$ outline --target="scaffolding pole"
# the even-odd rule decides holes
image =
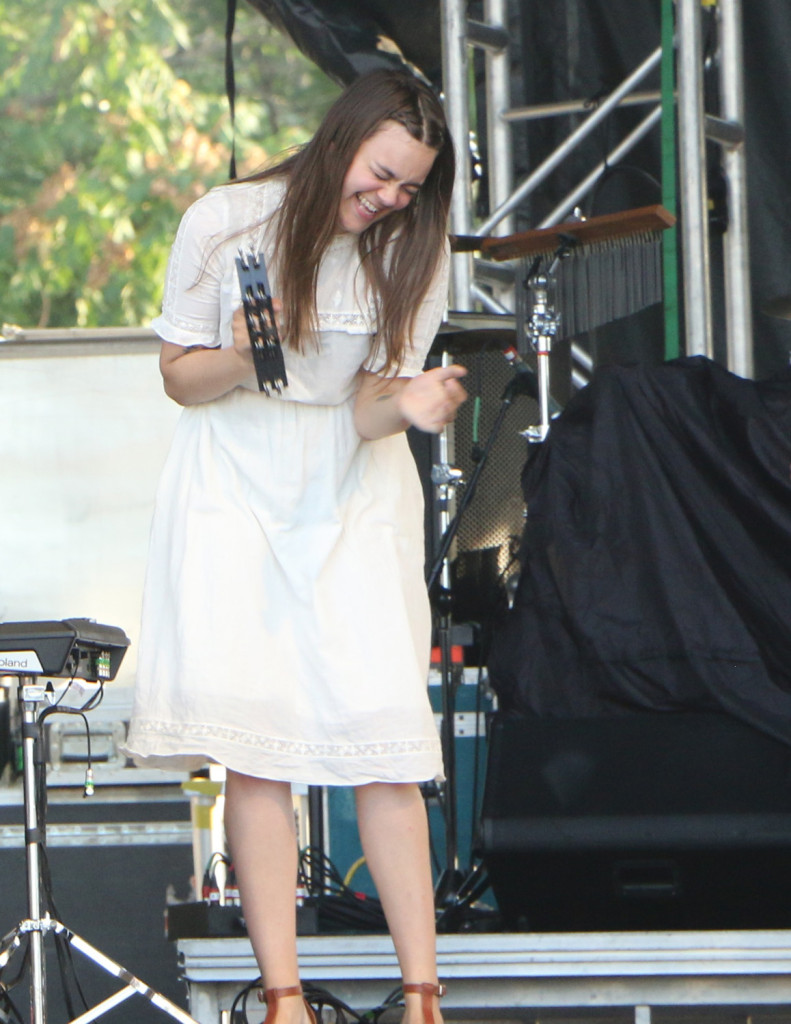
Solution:
[[[454,141],[456,156],[456,176],[450,214],[450,230],[452,235],[463,236],[472,234],[472,208],[469,136],[468,51],[466,8],[466,0],[440,0],[443,82],[446,117]],[[451,268],[451,308],[460,311],[472,310],[472,258],[470,253],[458,252],[453,254]]]
[[[753,377],[752,309],[749,262],[746,157],[743,129],[740,140],[723,146],[723,167],[728,199],[728,226],[723,240],[724,260],[728,369],[742,377]],[[719,76],[723,119],[740,129],[744,124],[744,83],[741,71],[743,50],[741,0],[720,0],[719,12],[720,26],[720,53]]]
[[[704,120],[702,23],[700,0],[680,0],[677,4],[677,66],[680,179],[683,183],[680,203],[682,214],[681,233],[682,237],[686,354],[713,357],[713,343],[707,184],[706,172]]]
[[[503,30],[503,45],[496,48],[487,48],[485,53],[486,73],[486,110],[489,198],[490,211],[495,209],[507,199],[513,188],[514,175],[513,162],[512,127],[506,119],[511,97],[510,80],[510,64],[506,40],[507,40],[508,0],[485,0],[484,11],[487,23]],[[514,232],[514,218],[508,215],[497,226],[496,234],[505,235]]]

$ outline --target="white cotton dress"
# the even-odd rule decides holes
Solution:
[[[284,351],[289,385],[280,396],[260,393],[255,378],[217,400],[184,408],[158,488],[143,603],[134,708],[126,749],[138,764],[193,771],[210,761],[251,776],[316,785],[442,779],[441,749],[427,690],[431,616],[424,583],[423,495],[415,464],[404,434],[374,441],[361,440],[353,424],[354,381],[361,366],[377,371],[382,360],[370,359],[376,318],[367,302],[354,234],[335,238],[321,267],[317,296],[321,345],[303,355]],[[185,213],[170,257],[162,313],[152,324],[162,339],[180,345],[231,346],[230,316],[241,303],[234,259],[240,248],[265,252],[273,294],[278,292],[268,218],[282,194],[282,184],[272,180],[214,188]],[[420,310],[414,348],[400,373],[405,376],[419,373],[446,306],[447,256]]]

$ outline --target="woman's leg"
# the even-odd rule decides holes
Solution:
[[[437,983],[435,913],[430,858],[428,824],[424,802],[417,784],[374,783],[356,788],[357,813],[361,840],[367,864],[383,906],[404,982],[409,983]],[[406,1010],[404,1024],[422,1024],[421,994],[407,994],[405,998]],[[437,1000],[433,999],[434,1021],[441,1021]]]
[[[289,987],[299,984],[296,938],[296,892],[298,853],[291,788],[289,784],[250,777],[227,771],[225,810],[225,829],[239,887],[247,928],[265,988]],[[278,1001],[277,1024],[305,1024],[307,1017],[302,999],[291,995]]]

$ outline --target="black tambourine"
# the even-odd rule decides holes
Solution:
[[[273,387],[279,394],[288,384],[281,344],[276,326],[269,283],[263,255],[250,252],[246,254],[241,251],[236,261],[243,305],[259,389],[268,395]]]

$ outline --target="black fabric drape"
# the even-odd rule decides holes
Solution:
[[[529,514],[522,544],[522,568],[514,605],[496,631],[489,660],[491,682],[504,709],[561,717],[615,715],[637,710],[720,709],[791,744],[791,371],[760,383],[739,378],[701,356],[653,367],[601,369],[554,423],[547,440],[531,453],[521,478]]]
[[[401,67],[408,61],[436,86],[441,85],[441,61],[439,0],[403,0],[396,6],[385,0],[316,0],[249,0],[250,4],[290,37],[303,53],[337,83],[347,85],[360,74],[379,67]]]

